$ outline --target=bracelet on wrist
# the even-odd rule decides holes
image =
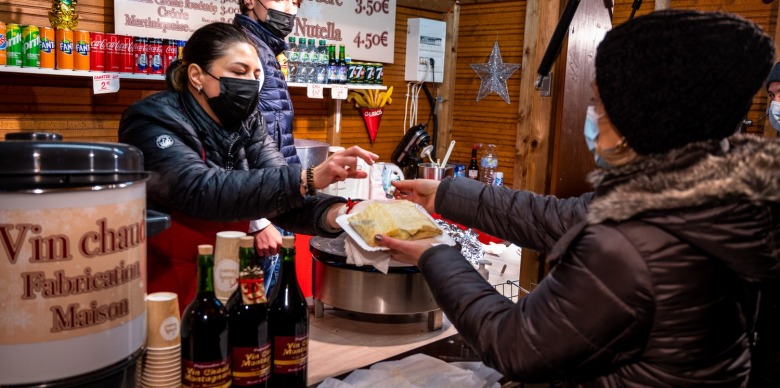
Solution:
[[[313,171],[314,167],[309,167],[306,172],[306,194],[312,196],[313,196],[317,194],[315,185],[314,184],[314,173]]]

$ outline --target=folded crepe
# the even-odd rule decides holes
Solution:
[[[418,240],[442,235],[442,231],[422,212],[412,203],[408,201],[398,200],[400,201],[389,201],[369,204],[364,210],[348,219],[350,224],[370,246],[375,247],[374,235],[383,234],[399,240]]]

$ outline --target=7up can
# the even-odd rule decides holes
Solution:
[[[23,53],[23,60],[22,67],[33,67],[37,68],[40,67],[40,45],[41,41],[40,36],[40,32],[37,26],[28,25],[22,27]]]
[[[22,66],[22,32],[20,26],[17,24],[7,24],[6,33],[6,46],[7,66]]]

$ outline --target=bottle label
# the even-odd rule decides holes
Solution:
[[[482,158],[481,161],[481,165],[484,169],[485,167],[489,168],[496,168],[498,164],[498,163],[497,159],[493,158]]]
[[[323,53],[319,55],[320,59],[320,63],[324,65],[328,65],[329,63],[329,58],[328,54]]]
[[[247,268],[241,272],[239,282],[241,289],[242,300],[245,305],[250,305],[267,303],[266,296],[264,290],[264,282],[262,269],[258,266]]]
[[[250,386],[262,383],[268,380],[270,376],[271,366],[271,357],[270,342],[262,346],[258,347],[233,347],[233,384],[236,386]]]
[[[295,373],[306,369],[307,365],[308,343],[308,333],[303,335],[292,337],[282,337],[278,336],[273,338],[274,344],[274,350],[273,369],[274,373]]]
[[[345,66],[339,66],[338,69],[338,80],[344,82],[347,80],[347,67]]]
[[[192,362],[182,358],[182,386],[193,388],[225,388],[230,387],[232,383],[231,368],[231,356],[221,361],[205,362]]]
[[[329,66],[328,69],[328,80],[332,82],[337,81],[338,81],[338,66]]]
[[[301,57],[302,58],[301,61],[304,62],[309,62],[310,60],[310,53],[306,52],[304,52]]]
[[[289,58],[291,62],[298,62],[300,58],[300,53],[298,52],[293,52],[290,54],[290,58]]]
[[[473,179],[477,179],[478,177],[478,170],[469,170],[468,175],[469,178]]]
[[[311,53],[310,56],[310,61],[313,63],[319,63],[320,60],[319,55],[318,53]]]

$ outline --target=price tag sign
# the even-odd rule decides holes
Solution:
[[[307,87],[307,95],[309,98],[322,99],[324,98],[322,85],[318,84],[308,84]]]
[[[119,91],[120,87],[119,74],[103,74],[93,76],[93,88],[94,94],[115,93]]]
[[[337,85],[333,84],[331,90],[331,96],[333,99],[346,100],[348,95],[348,86],[346,85]]]

